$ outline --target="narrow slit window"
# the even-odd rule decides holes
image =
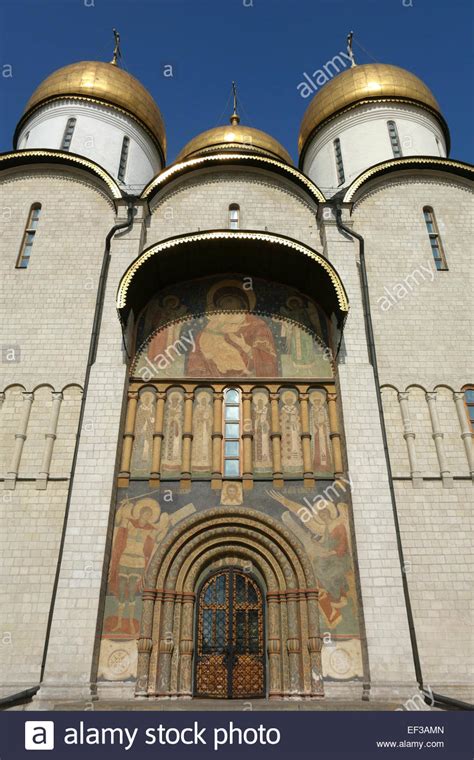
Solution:
[[[119,181],[124,182],[127,164],[130,140],[126,135],[123,139],[119,166],[118,177]]]
[[[471,429],[474,433],[474,386],[472,386],[464,389],[464,398],[468,420],[470,424]]]
[[[23,144],[23,148],[26,148],[29,138],[30,133],[31,132],[27,131],[24,138]]]
[[[224,456],[223,471],[224,477],[239,477],[241,473],[241,407],[240,392],[238,389],[230,388],[224,392],[224,418],[223,422],[224,430],[223,442],[224,446]]]
[[[229,225],[230,229],[238,229],[240,220],[240,208],[238,204],[231,204],[229,207]]]
[[[395,121],[387,121],[388,131],[394,158],[402,157],[402,152],[397,127]]]
[[[31,252],[35,237],[41,210],[41,204],[33,204],[30,210],[27,223],[25,230],[21,247],[16,266],[17,268],[26,269],[29,264]]]
[[[70,147],[76,123],[76,118],[69,118],[66,127],[61,145],[61,149],[67,151]]]
[[[423,209],[424,217],[430,242],[432,254],[435,262],[436,269],[439,271],[447,270],[448,268],[440,236],[433,209],[430,207],[426,207]]]
[[[339,137],[334,140],[334,148],[336,165],[338,184],[341,185],[345,182],[345,177],[343,161],[340,141]]]

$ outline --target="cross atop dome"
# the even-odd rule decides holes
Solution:
[[[113,65],[118,65],[118,59],[122,57],[120,45],[120,34],[114,27],[113,32],[115,40],[115,44],[113,54],[113,59],[109,62]]]

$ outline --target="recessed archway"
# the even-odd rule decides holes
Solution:
[[[204,574],[217,567],[240,566],[262,578],[266,597],[264,601],[268,630],[266,639],[268,698],[318,697],[323,695],[317,589],[312,565],[298,539],[274,519],[253,509],[233,507],[222,507],[197,513],[177,527],[160,547],[151,562],[146,576],[143,597],[143,610],[138,650],[137,696],[191,697],[193,693],[193,665],[195,654],[195,637],[194,630],[196,595]]]
[[[330,319],[333,315],[338,326],[344,322],[349,308],[348,298],[342,281],[332,264],[323,256],[306,245],[284,236],[258,231],[213,230],[167,239],[148,248],[128,267],[121,280],[117,294],[117,305],[125,324],[132,310],[136,316],[159,288],[185,280],[229,271],[230,262],[239,261],[239,270],[250,276],[269,278],[297,288],[319,302]]]

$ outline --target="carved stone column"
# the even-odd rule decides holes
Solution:
[[[301,430],[301,435],[303,458],[303,467],[304,471],[303,475],[304,481],[304,486],[309,488],[314,487],[314,476],[311,451],[311,440],[310,425],[309,408],[308,393],[300,393],[300,408]]]
[[[212,444],[213,458],[212,465],[213,467],[211,483],[211,488],[219,490],[222,486],[222,444],[223,440],[222,421],[223,393],[222,390],[214,392],[213,413],[213,423]]]
[[[269,699],[281,699],[283,696],[282,671],[281,662],[281,636],[280,613],[280,603],[278,593],[268,592],[267,597],[268,625],[268,639],[267,646],[269,666]]]
[[[465,402],[464,392],[454,392],[453,396],[461,429],[461,437],[463,441],[471,477],[474,481],[474,434],[471,429],[468,421]]]
[[[298,592],[290,590],[286,592],[288,612],[288,630],[287,647],[289,656],[290,692],[290,696],[302,696],[301,671],[301,638],[297,606],[297,602]]]
[[[432,436],[435,443],[436,451],[438,459],[442,481],[444,487],[453,487],[453,480],[445,454],[443,438],[445,434],[441,431],[436,404],[437,391],[426,393],[426,398],[428,405],[432,428]]]
[[[242,395],[243,403],[243,424],[242,428],[243,450],[243,469],[242,476],[244,489],[251,489],[253,486],[253,468],[252,457],[253,435],[253,425],[251,413],[251,407],[252,393],[245,393]]]
[[[193,391],[184,393],[184,416],[183,425],[182,460],[181,483],[182,486],[189,487],[191,483],[191,458],[192,440],[193,436],[192,431],[193,403],[194,395]]]
[[[134,438],[135,421],[136,417],[138,401],[138,391],[129,391],[128,396],[128,401],[125,428],[123,439],[121,463],[118,479],[118,487],[128,487],[130,476],[130,470],[131,460]]]
[[[151,469],[149,485],[154,486],[158,485],[160,481],[161,455],[163,438],[164,436],[163,428],[166,397],[166,393],[162,391],[158,391],[157,396],[155,418],[155,425],[153,435],[153,443]]]
[[[163,611],[159,645],[159,659],[157,677],[157,692],[159,696],[170,696],[171,659],[174,647],[174,638],[173,623],[175,596],[175,592],[171,591],[164,591],[163,600]]]
[[[152,631],[154,608],[156,593],[154,589],[144,589],[142,593],[143,607],[141,621],[140,635],[137,643],[138,649],[137,678],[135,694],[138,696],[146,696],[148,692],[149,682],[148,682],[150,658],[153,646],[152,635]]]
[[[283,487],[284,482],[283,479],[282,467],[281,448],[281,436],[279,409],[279,393],[270,393],[271,403],[271,435],[273,459],[273,484],[277,487]]]
[[[23,392],[23,408],[19,431],[15,435],[15,443],[9,470],[7,472],[3,488],[12,490],[14,489],[18,475],[24,443],[27,437],[27,431],[31,409],[34,397],[34,394],[29,392]]]
[[[51,463],[54,445],[57,435],[57,429],[61,404],[63,397],[62,392],[52,392],[52,408],[48,431],[45,435],[45,447],[40,471],[36,481],[36,489],[41,490],[46,489]]]
[[[412,426],[409,410],[409,392],[399,392],[398,397],[404,429],[404,438],[406,442],[411,476],[412,477],[413,487],[422,487],[423,483],[421,472],[418,468],[416,448],[415,440],[416,436]]]
[[[335,393],[328,393],[327,395],[330,432],[330,436],[332,447],[334,470],[335,479],[342,477],[344,471],[343,468],[341,442],[341,435],[339,427],[339,421],[337,409],[337,397]]]
[[[317,697],[324,696],[324,690],[321,651],[321,642],[319,624],[319,616],[318,593],[318,589],[308,589],[306,593],[308,616],[308,645],[311,667],[311,697]]]
[[[194,613],[195,595],[191,593],[183,593],[182,610],[181,635],[179,648],[180,652],[178,692],[178,696],[188,698],[192,698],[192,660],[194,648],[193,637],[193,625]]]

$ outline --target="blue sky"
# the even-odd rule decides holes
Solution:
[[[419,75],[433,91],[450,126],[452,141],[451,157],[473,162],[473,113],[474,69],[472,52],[473,0],[265,0],[0,0],[0,74],[10,64],[13,77],[0,76],[0,151],[10,150],[13,130],[28,98],[39,82],[55,69],[78,60],[110,60],[113,47],[112,26],[121,32],[124,67],[144,84],[154,96],[164,116],[168,139],[168,162],[172,161],[182,146],[197,133],[225,122],[230,108],[231,80],[237,80],[242,108],[242,121],[271,133],[297,158],[296,147],[300,121],[310,100],[302,98],[297,88],[305,72],[312,73],[344,48],[347,32],[354,29],[356,61],[363,64],[374,60],[399,65]],[[164,66],[172,64],[174,77],[163,77]]]

